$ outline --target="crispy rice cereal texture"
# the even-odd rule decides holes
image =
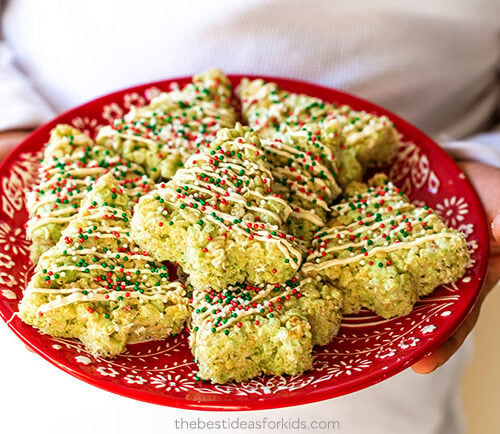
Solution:
[[[53,336],[80,339],[93,354],[108,357],[114,356],[125,351],[127,343],[149,339],[160,339],[180,331],[189,315],[188,297],[182,284],[178,282],[170,282],[166,267],[157,262],[134,243],[130,236],[130,200],[112,174],[106,174],[97,181],[78,213],[64,231],[58,243],[42,255],[34,275],[29,283],[19,307],[22,320]]]
[[[98,138],[98,143],[105,143],[118,151],[125,158],[143,165],[152,179],[170,179],[191,155],[197,149],[212,141],[221,128],[235,126],[236,114],[231,102],[232,87],[228,78],[218,69],[212,69],[194,77],[191,83],[182,88],[176,88],[169,92],[163,92],[144,107],[133,107],[129,113],[109,126],[101,129]]]
[[[60,239],[61,233],[77,213],[81,202],[97,178],[106,173],[112,173],[126,193],[135,200],[150,189],[154,185],[145,174],[143,168],[137,164],[126,161],[106,146],[96,145],[90,137],[79,130],[68,125],[60,124],[51,131],[50,139],[45,148],[42,162],[39,171],[39,180],[34,189],[27,194],[27,207],[29,214],[29,219],[27,225],[27,237],[32,240],[31,249],[31,260],[36,263],[40,255],[54,245]]]
[[[244,284],[231,286],[221,291],[194,291],[192,330],[190,338],[190,344],[198,364],[200,378],[210,380],[216,383],[225,383],[229,381],[242,381],[261,374],[278,375],[285,374],[296,375],[312,367],[312,345],[328,343],[337,332],[340,326],[342,297],[340,291],[312,277],[295,277],[283,284],[262,284],[255,286]]]
[[[284,224],[291,211],[288,202],[273,192],[273,177],[258,136],[247,128],[238,125],[235,129],[223,129],[211,144],[199,150],[168,183],[160,184],[158,189],[143,197],[136,206],[132,224],[133,236],[144,249],[151,252],[157,260],[177,261],[190,277],[195,289],[222,289],[230,284],[246,281],[252,284],[264,283],[281,283],[292,277],[300,265],[302,256],[294,237],[284,232]]]
[[[330,204],[342,192],[337,182],[339,166],[338,146],[335,146],[336,138],[327,134],[326,129],[320,129],[317,124],[309,124],[297,131],[277,134],[273,139],[265,139],[261,141],[274,178],[276,188],[289,203],[292,209],[292,213],[287,223],[290,233],[302,239],[309,240],[315,230],[325,225]]]
[[[309,123],[319,123],[321,128],[326,128],[338,135],[339,145],[343,151],[340,158],[340,172],[338,180],[342,186],[348,185],[351,181],[359,180],[365,168],[389,163],[395,153],[399,140],[399,135],[391,121],[385,116],[378,116],[362,111],[356,111],[345,105],[338,106],[307,95],[293,93],[282,90],[277,84],[259,79],[254,80],[244,79],[238,87],[237,92],[241,100],[243,119],[262,137],[271,138],[277,133],[293,130],[299,130]]]
[[[347,197],[335,206],[331,222],[315,235],[311,250],[303,269],[308,272],[322,276],[344,291],[344,313],[357,313],[363,306],[386,318],[407,315],[419,297],[431,293],[437,286],[455,281],[464,274],[469,258],[465,238],[461,233],[446,226],[436,213],[426,207],[417,207],[411,204],[401,191],[388,181],[385,175],[378,174],[367,183],[353,183],[346,190]]]
[[[52,336],[78,339],[96,356],[113,357],[125,351],[128,343],[165,338],[189,327],[189,343],[199,369],[198,378],[221,384],[244,381],[260,375],[298,375],[313,367],[313,346],[328,344],[338,332],[343,314],[352,314],[366,308],[385,318],[408,315],[419,298],[432,292],[439,285],[453,282],[462,276],[470,259],[463,234],[446,226],[437,214],[426,206],[417,207],[381,173],[362,183],[366,169],[391,162],[401,138],[389,118],[330,104],[313,97],[284,91],[275,83],[243,78],[236,92],[241,102],[242,118],[249,126],[237,124],[230,80],[217,68],[195,76],[189,84],[161,93],[144,107],[133,107],[124,117],[101,129],[96,140],[66,124],[53,129],[43,155],[38,184],[27,196],[28,220],[27,235],[32,241],[31,258],[38,263],[18,308],[21,320]],[[171,282],[164,260],[182,266],[180,281]]]

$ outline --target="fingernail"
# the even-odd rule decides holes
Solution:
[[[498,214],[493,220],[491,224],[491,228],[493,236],[497,242],[500,242],[500,214]]]

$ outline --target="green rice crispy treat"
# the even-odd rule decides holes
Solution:
[[[461,233],[446,226],[437,214],[427,207],[417,207],[410,203],[407,197],[384,176],[380,174],[373,177],[367,184],[353,182],[346,190],[347,197],[333,208],[333,218],[327,226],[316,234],[310,253],[303,267],[304,271],[327,279],[344,292],[344,313],[356,313],[363,307],[370,309],[385,318],[408,315],[419,297],[431,293],[437,286],[453,282],[464,275],[469,258],[466,241]]]
[[[278,134],[272,139],[263,139],[262,144],[271,167],[276,189],[289,202],[292,209],[292,213],[287,223],[290,233],[301,239],[309,240],[316,229],[325,225],[330,204],[341,192],[336,180],[338,169],[338,156],[332,150],[339,149],[334,146],[328,146],[332,140],[326,133],[326,129],[320,130],[317,124],[308,124],[299,130],[282,134]]]
[[[238,125],[233,129],[224,129],[219,132],[215,141],[198,151],[168,183],[160,184],[158,189],[143,197],[136,206],[132,223],[132,233],[137,242],[146,250],[152,252],[157,260],[167,260],[179,263],[197,289],[222,289],[233,283],[247,281],[252,284],[264,282],[276,283],[285,281],[293,276],[301,263],[302,256],[296,245],[294,237],[285,233],[282,228],[291,211],[286,201],[273,191],[273,178],[258,136],[247,128]]]
[[[276,83],[266,82],[261,79],[252,80],[244,79],[238,87],[237,92],[241,100],[243,119],[262,137],[270,138],[280,132],[300,129],[307,123],[319,123],[332,128],[331,122],[336,123],[335,129],[339,139],[339,145],[343,151],[340,157],[340,165],[341,169],[338,180],[341,185],[345,186],[352,181],[361,179],[362,172],[366,168],[388,163],[395,154],[400,138],[392,122],[385,116],[378,116],[362,111],[356,111],[346,105],[331,104],[311,96],[284,91]],[[358,167],[352,168],[353,164]]]
[[[156,261],[136,245],[130,236],[130,201],[112,174],[106,174],[98,180],[77,214],[65,230],[57,244],[42,255],[34,274],[27,287],[19,307],[20,316],[23,321],[52,336],[71,338],[78,338],[93,354],[106,357],[112,357],[125,351],[128,343],[152,339],[160,339],[180,331],[189,315],[189,300],[182,283],[170,281],[166,267]]]
[[[27,237],[32,240],[31,251],[31,260],[36,263],[40,255],[54,245],[59,240],[61,233],[78,211],[81,201],[85,198],[95,179],[106,173],[112,173],[129,196],[135,200],[143,194],[149,191],[153,184],[145,174],[141,166],[124,160],[106,146],[96,145],[90,137],[79,130],[68,125],[60,124],[51,131],[50,138],[45,148],[39,171],[39,180],[34,189],[27,194],[27,207],[29,215],[27,226]]]
[[[222,290],[194,291],[190,344],[199,368],[199,377],[217,383],[226,383],[230,381],[243,381],[262,374],[277,375],[287,374],[296,375],[312,367],[312,347],[317,344],[322,345],[327,344],[338,331],[340,325],[342,298],[340,291],[311,277],[295,277],[285,283],[279,284],[262,284],[255,286],[244,284],[238,284]]]
[[[285,91],[278,84],[260,79],[243,79],[237,88],[236,92],[241,101],[243,119],[262,137],[271,138],[277,133],[289,130],[301,129],[306,123],[318,122],[341,112],[342,108],[334,104],[330,104],[312,96]]]
[[[124,118],[117,120],[111,125],[101,128],[98,137],[98,143],[107,144],[117,150],[125,158],[143,165],[153,179],[170,179],[173,175],[193,153],[198,148],[205,145],[214,139],[217,132],[224,127],[233,127],[236,120],[235,111],[231,104],[231,82],[219,69],[212,69],[194,77],[191,83],[182,88],[162,93],[145,106],[132,108]]]
[[[363,111],[355,111],[346,106],[342,106],[341,112],[321,120],[318,124],[321,129],[325,128],[328,134],[332,134],[338,137],[341,151],[340,158],[338,181],[343,188],[354,181],[361,180],[366,168],[375,167],[389,163],[395,155],[397,147],[400,141],[400,136],[393,124],[386,116],[379,117]]]

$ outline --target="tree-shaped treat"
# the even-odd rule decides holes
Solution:
[[[212,69],[193,78],[192,82],[181,89],[175,89],[170,92],[165,92],[154,98],[148,106],[132,108],[124,118],[117,120],[111,125],[101,129],[98,136],[98,143],[106,143],[114,148],[125,158],[143,165],[153,179],[169,179],[198,148],[213,140],[217,132],[224,127],[233,127],[236,120],[235,111],[231,104],[231,96],[232,88],[229,80],[219,69]]]
[[[357,313],[361,307],[365,307],[386,318],[408,314],[419,297],[431,293],[437,286],[455,281],[464,274],[469,258],[466,241],[460,232],[445,225],[437,214],[426,206],[418,207],[412,204],[404,194],[383,175],[379,173],[366,184],[354,182],[346,189],[346,198],[333,207],[333,219],[315,235],[310,253],[303,267],[303,271],[322,276],[344,292],[344,313]]]
[[[326,129],[320,129],[317,124],[308,124],[299,130],[286,133],[279,133],[272,139],[265,139],[261,141],[274,178],[276,189],[289,202],[292,209],[292,213],[287,223],[290,232],[299,238],[309,240],[312,236],[314,230],[325,225],[332,201],[342,192],[337,183],[339,148],[336,142],[337,137],[328,137]]]
[[[292,277],[300,265],[302,257],[293,236],[286,234],[284,227],[291,210],[287,202],[273,190],[274,183],[270,168],[258,136],[247,128],[238,125],[233,129],[221,130],[214,141],[199,149],[176,174],[169,182],[160,184],[159,188],[141,199],[136,207],[132,223],[133,234],[138,243],[158,259],[178,262],[190,278],[195,288],[200,289],[215,288],[220,290],[233,283],[247,281],[251,283],[281,283]]]
[[[151,180],[146,176],[142,167],[137,164],[126,161],[112,150],[103,145],[96,145],[90,137],[79,130],[68,125],[61,124],[51,131],[50,139],[45,148],[39,171],[39,180],[32,191],[27,194],[27,207],[29,214],[29,219],[27,225],[27,236],[32,240],[31,257],[35,264],[42,253],[51,247],[59,240],[61,233],[78,211],[80,204],[88,193],[96,179],[106,173],[112,173],[126,193],[135,201],[143,194],[149,191],[153,184]]]
[[[347,172],[345,176],[341,171],[340,183],[344,186],[355,179],[349,171],[353,157],[365,168],[388,163],[394,155],[400,138],[392,122],[385,116],[378,116],[362,111],[356,111],[346,105],[338,106],[310,96],[284,91],[276,83],[266,82],[261,79],[252,80],[244,79],[238,87],[237,92],[241,100],[243,119],[262,137],[272,138],[278,132],[301,129],[306,123],[325,123],[329,126],[331,121],[335,122],[341,148],[347,151],[340,156],[341,167]],[[348,159],[344,164],[343,159]]]
[[[111,357],[125,351],[128,343],[152,339],[160,339],[180,331],[189,315],[188,296],[182,283],[169,281],[168,269],[135,244],[130,234],[130,200],[112,174],[106,174],[98,180],[82,205],[78,214],[73,218],[56,245],[42,255],[20,305],[20,316],[27,323],[52,336],[80,339],[89,351],[97,355]]]
[[[218,383],[247,380],[261,374],[278,375],[286,374],[297,375],[312,367],[312,346],[327,344],[338,331],[341,319],[342,296],[340,291],[318,279],[304,276],[300,274],[281,284],[260,284],[255,286],[244,283],[230,286],[223,290],[194,291],[190,341],[190,345],[199,367],[199,378]]]

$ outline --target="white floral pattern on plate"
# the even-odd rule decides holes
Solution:
[[[419,189],[426,187],[431,194],[436,194],[439,190],[441,183],[436,174],[431,168],[428,156],[422,153],[419,147],[412,143],[406,142],[402,142],[398,148],[396,157],[391,166],[389,177],[404,190],[406,194],[411,194],[413,189]]]
[[[107,121],[107,123],[111,123],[115,120],[120,118],[124,114],[124,110],[116,103],[111,103],[111,104],[104,106],[102,112],[102,116],[105,121]]]
[[[71,121],[71,125],[92,137],[94,136],[98,130],[102,125],[96,118],[90,118],[87,116],[78,116]]]
[[[29,244],[24,235],[23,229],[19,227],[13,227],[5,223],[0,223],[0,247],[3,251],[8,253],[11,252],[15,256],[20,254],[27,255],[29,251]]]
[[[179,374],[175,375],[168,374],[162,375],[163,374],[159,374],[150,377],[150,383],[157,389],[161,388],[167,391],[173,390],[178,392],[181,391],[186,391],[194,387],[195,383],[188,378],[183,377]]]
[[[465,219],[465,217],[468,213],[468,204],[463,197],[452,196],[451,198],[444,198],[443,202],[436,205],[436,212],[440,215],[447,225],[451,225],[453,227],[459,227]],[[469,232],[473,228],[468,228]]]

